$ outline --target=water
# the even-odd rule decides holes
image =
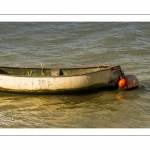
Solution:
[[[88,65],[111,64],[120,64],[122,69],[127,74],[132,74],[136,75],[140,82],[139,88],[129,91],[116,90],[114,91],[106,91],[85,95],[29,95],[0,92],[0,127],[3,128],[150,128],[150,67],[149,63],[150,57],[150,22],[105,22],[40,22],[25,22],[0,22],[0,66],[39,67],[41,63],[45,63],[47,67],[62,67]]]

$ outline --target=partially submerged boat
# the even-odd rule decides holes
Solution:
[[[68,93],[86,93],[98,91],[103,90],[117,89],[118,87],[118,81],[120,78],[121,71],[121,67],[118,65],[100,65],[96,66],[77,67],[69,68],[46,68],[43,66],[40,68],[31,68],[9,67],[0,67],[0,91],[10,92],[27,93],[55,94]]]

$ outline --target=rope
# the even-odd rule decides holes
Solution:
[[[41,63],[41,69],[42,67],[41,74],[43,77],[44,75],[44,73],[45,63]]]

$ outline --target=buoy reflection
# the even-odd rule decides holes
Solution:
[[[120,92],[116,94],[116,98],[120,100],[124,100],[124,96],[122,92]]]

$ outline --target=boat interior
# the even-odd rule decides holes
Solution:
[[[44,77],[48,77],[52,76],[50,77],[65,76],[70,76],[81,75],[89,73],[91,73],[107,69],[108,68],[110,67],[108,66],[104,65],[106,66],[102,66],[94,67],[96,66],[90,67],[84,67],[68,68],[60,68],[62,69],[58,68],[27,68],[11,67],[0,67],[0,74],[7,75],[18,76],[39,77],[43,76]]]

